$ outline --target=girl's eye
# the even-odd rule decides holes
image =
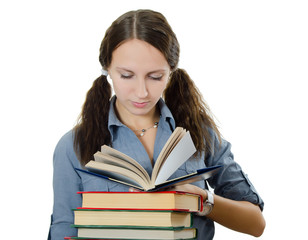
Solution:
[[[125,74],[121,74],[120,78],[121,77],[123,79],[129,79],[133,78],[134,75]],[[162,75],[160,76],[149,76],[149,78],[153,80],[160,81],[161,80],[163,76]]]
[[[153,80],[160,81],[162,78],[162,76],[148,76]]]
[[[131,79],[133,75],[125,75],[121,74],[121,78],[126,79]]]

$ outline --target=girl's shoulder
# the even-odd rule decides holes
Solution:
[[[54,161],[56,161],[56,159],[61,159],[59,160],[63,161],[63,159],[69,159],[73,165],[79,165],[79,162],[75,151],[74,144],[74,130],[72,129],[63,135],[58,142],[55,148],[54,155]]]
[[[74,143],[74,131],[73,129],[69,131],[64,134],[59,140],[56,146],[56,150],[58,148],[62,148],[73,147]]]

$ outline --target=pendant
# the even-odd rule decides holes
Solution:
[[[156,122],[153,124],[155,125],[146,129],[137,130],[133,130],[134,132],[138,131],[142,132],[139,134],[139,138],[140,137],[144,136],[146,131],[152,128],[157,128],[158,126],[158,122]]]

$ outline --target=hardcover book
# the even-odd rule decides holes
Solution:
[[[195,228],[185,228],[163,229],[158,228],[154,229],[143,229],[121,228],[99,228],[87,226],[74,226],[78,228],[78,237],[82,237],[92,239],[90,238],[109,239],[193,239],[197,237],[197,232]]]
[[[203,207],[203,203],[201,195],[177,191],[164,191],[162,192],[77,192],[82,195],[82,208],[89,208],[96,209],[94,208],[109,209],[135,210],[139,209],[144,210],[171,210],[184,211],[195,212],[202,211]]]
[[[143,228],[145,227],[150,228],[161,227],[159,228],[182,227],[192,227],[192,213],[183,211],[182,212],[169,210],[134,210],[112,209],[74,209],[74,213],[75,217],[74,224],[77,225],[90,225],[100,227],[116,227],[120,228],[124,227],[139,228]]]

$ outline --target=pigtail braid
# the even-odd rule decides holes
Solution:
[[[185,70],[179,68],[173,72],[171,76],[167,86],[164,92],[164,98],[167,105],[171,111],[175,119],[177,125],[189,130],[197,150],[196,154],[200,153],[205,150],[206,154],[208,153],[212,153],[214,149],[212,149],[212,139],[209,132],[209,128],[215,131],[218,136],[220,137],[219,131],[211,115],[209,107],[204,102],[201,94],[198,89]]]
[[[75,151],[78,153],[80,162],[84,165],[93,158],[93,154],[98,151],[103,144],[110,144],[111,139],[110,134],[108,128],[109,105],[109,101],[111,97],[111,87],[107,80],[107,77],[102,75],[95,80],[91,88],[87,93],[85,102],[84,103],[81,114],[80,114],[78,123],[75,128],[75,136],[74,143]]]

